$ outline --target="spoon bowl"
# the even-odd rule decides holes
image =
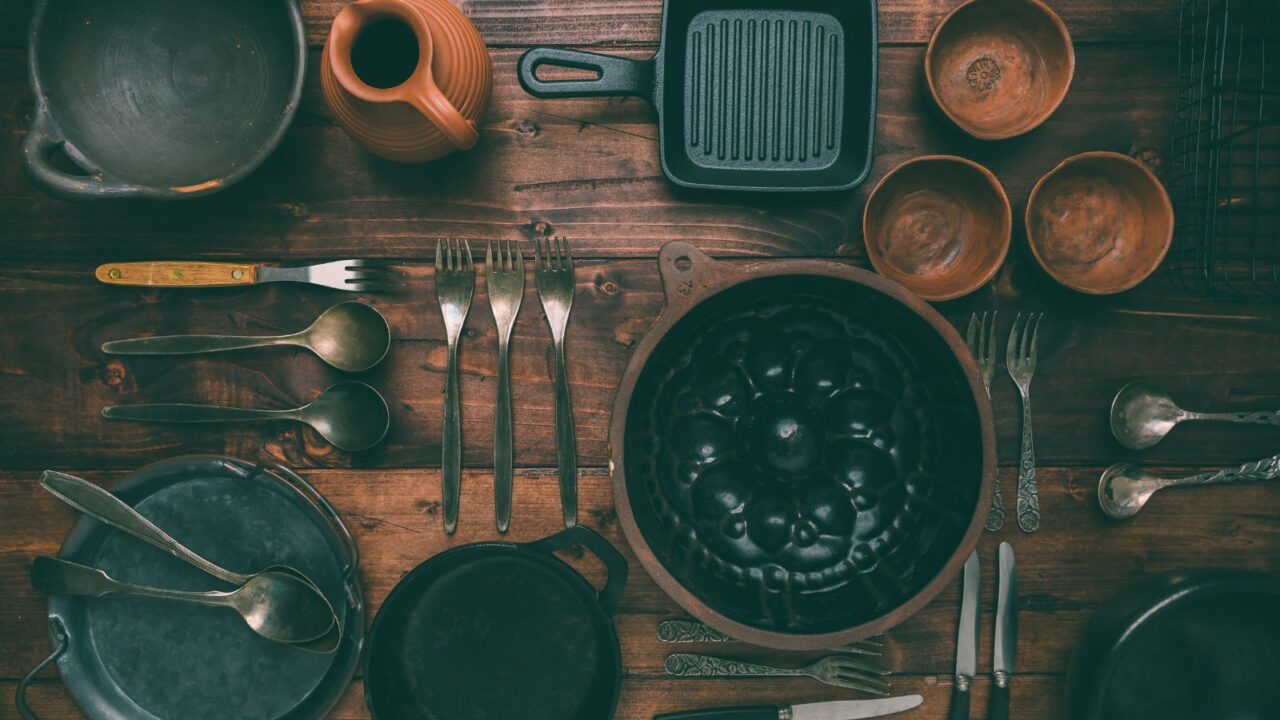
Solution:
[[[357,451],[368,449],[382,441],[389,429],[390,419],[389,408],[384,398],[372,387],[362,382],[348,381],[331,386],[309,404],[298,410],[297,419],[309,425],[322,435],[329,443],[342,450]]]
[[[1149,474],[1140,466],[1130,463],[1121,463],[1109,467],[1101,476],[1098,488],[1098,501],[1103,512],[1110,517],[1116,519],[1126,519],[1134,517],[1141,511],[1153,494],[1163,486],[1159,479]]]
[[[301,334],[305,339],[305,345],[319,357],[334,368],[348,372],[360,372],[373,367],[383,360],[390,349],[391,337],[389,325],[383,315],[371,306],[358,302],[350,301],[337,304],[325,311]]]
[[[1122,387],[1113,400],[1110,415],[1111,430],[1116,440],[1125,447],[1136,450],[1149,448],[1157,444],[1180,422],[1186,417],[1185,411],[1180,408],[1164,390],[1153,384],[1144,382],[1133,382]]]

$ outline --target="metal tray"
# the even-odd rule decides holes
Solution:
[[[235,571],[255,571],[277,562],[294,566],[312,578],[338,612],[343,638],[334,654],[318,655],[258,638],[233,612],[156,599],[113,595],[101,598],[50,597],[48,621],[54,652],[21,683],[16,698],[20,713],[29,720],[36,718],[24,700],[25,687],[42,668],[54,660],[73,700],[90,720],[259,720],[324,718],[349,685],[363,645],[365,609],[357,578],[358,551],[334,509],[303,479],[280,465],[258,466],[225,457],[191,456],[158,462],[137,470],[112,491],[188,547],[212,561]],[[72,528],[58,556],[100,568],[122,581],[190,590],[225,589],[215,579],[137,539],[83,516]]]
[[[518,67],[519,80],[528,93],[541,98],[631,95],[651,99],[658,111],[661,167],[670,180],[682,186],[715,190],[814,191],[851,189],[866,179],[872,162],[877,83],[877,8],[875,0],[805,0],[785,5],[757,0],[692,0],[665,4],[661,45],[652,59],[640,61],[559,48],[534,48],[521,57]],[[541,66],[559,66],[596,71],[598,79],[546,82],[535,75]]]

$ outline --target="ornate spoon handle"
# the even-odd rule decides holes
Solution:
[[[1186,419],[1199,421],[1201,420],[1231,422],[1236,423],[1271,425],[1280,426],[1280,410],[1275,411],[1241,412],[1217,413],[1186,413]]]
[[[696,654],[677,653],[666,657],[665,668],[667,673],[674,676],[695,677],[766,677],[801,676],[807,674],[801,669],[782,668]]]
[[[1280,478],[1280,454],[1264,459],[1244,464],[1236,468],[1230,468],[1174,479],[1163,480],[1160,487],[1255,482]]]
[[[708,625],[697,621],[677,620],[664,620],[659,623],[657,629],[658,638],[663,642],[674,643],[711,643],[732,642],[733,638]]]

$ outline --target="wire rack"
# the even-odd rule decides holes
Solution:
[[[1172,149],[1173,197],[1177,213],[1175,239],[1168,260],[1176,281],[1190,292],[1220,299],[1280,301],[1280,3],[1276,0],[1183,0],[1180,11],[1179,78]]]

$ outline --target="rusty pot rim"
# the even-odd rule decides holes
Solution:
[[[762,261],[742,267],[712,259],[689,242],[675,240],[662,246],[658,260],[666,304],[657,320],[636,347],[622,377],[611,416],[609,432],[610,457],[609,468],[618,520],[628,545],[654,582],[688,614],[739,640],[767,648],[802,651],[826,649],[883,633],[919,611],[951,583],[979,542],[994,489],[997,462],[992,410],[977,366],[957,330],[922,298],[895,282],[871,272],[832,260],[814,259],[783,259]],[[804,275],[837,279],[866,287],[889,297],[918,315],[938,333],[963,369],[978,415],[982,446],[982,479],[976,509],[958,547],[938,574],[907,600],[877,619],[852,627],[826,633],[792,634],[749,626],[725,616],[694,595],[664,567],[645,540],[636,521],[627,490],[623,439],[632,397],[640,375],[660,341],[667,336],[671,329],[704,301],[734,287],[763,278]]]
[[[1040,268],[1052,279],[1067,288],[1087,295],[1112,295],[1128,291],[1145,281],[1162,265],[1171,248],[1176,220],[1175,212],[1167,189],[1147,164],[1126,154],[1109,151],[1088,151],[1065,158],[1036,182],[1028,196],[1023,216],[1027,242],[1033,256]],[[1101,160],[1129,165],[1139,169],[1159,192],[1161,213],[1168,221],[1168,231],[1161,240],[1163,247],[1150,264],[1124,284],[1115,288],[1099,288],[1072,281],[1061,275],[1053,265],[1045,260],[1034,237],[1032,214],[1044,186],[1068,167],[1091,160]]]

